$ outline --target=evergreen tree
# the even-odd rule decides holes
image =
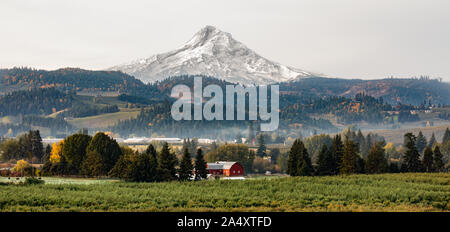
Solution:
[[[365,161],[360,155],[357,155],[357,160],[358,164],[357,169],[357,173],[364,173],[366,172]]]
[[[445,132],[444,133],[443,139],[442,140],[442,144],[443,144],[450,140],[450,132],[449,128],[446,128]]]
[[[46,163],[48,160],[49,162],[49,160],[51,153],[52,148],[50,144],[46,144],[48,145],[45,147],[44,155],[42,161],[44,163]]]
[[[270,155],[271,161],[272,163],[276,163],[278,159],[279,154],[280,156],[280,150],[278,148],[274,148],[270,150]]]
[[[204,159],[203,153],[201,148],[199,148],[198,150],[197,148],[197,153],[195,161],[195,179],[197,180],[202,179],[206,179],[207,177],[208,172],[206,168],[207,168],[207,164],[205,160]]]
[[[178,171],[179,176],[179,180],[184,181],[189,181],[192,176],[193,167],[192,163],[191,154],[190,154],[188,149],[186,147],[183,152],[183,156],[181,161],[180,164],[179,173]]]
[[[85,175],[92,176],[105,176],[107,173],[102,162],[102,157],[100,153],[95,150],[89,150],[86,155],[86,157],[83,162],[81,166],[81,173]],[[60,164],[65,164],[66,162],[62,160],[66,160],[65,159],[62,155]]]
[[[372,136],[371,132],[370,134],[369,132],[366,137],[366,139],[364,145],[365,145],[361,151],[362,154],[366,154],[366,156],[373,145],[374,143]]]
[[[393,162],[391,162],[389,166],[389,172],[392,173],[399,173],[400,171],[397,163]]]
[[[90,140],[89,144],[86,149],[87,153],[94,151],[100,155],[101,163],[103,167],[103,173],[108,173],[114,166],[122,154],[120,147],[116,141],[104,133],[99,132]]]
[[[145,153],[151,155],[152,158],[156,163],[157,159],[157,153],[155,147],[151,144],[150,144],[145,151]]]
[[[333,157],[330,150],[328,148],[326,144],[323,144],[318,157],[317,166],[317,170],[316,170],[318,175],[333,175],[333,168],[334,163],[333,161]]]
[[[33,148],[32,150],[31,129],[29,132],[24,134],[20,136],[18,140],[20,148],[20,153],[22,157],[20,158],[25,158],[29,160],[31,160],[33,155],[32,152]]]
[[[149,153],[145,152],[141,154],[138,154],[136,160],[132,162],[129,168],[130,168],[130,173],[128,177],[130,181],[141,182],[151,182],[156,181],[157,176],[156,173],[156,162],[153,158],[153,155]]]
[[[196,139],[195,138],[191,140],[192,139],[188,138],[186,139],[188,140],[184,139],[183,142],[182,150],[183,152],[186,147],[188,150],[190,154],[191,152],[191,154],[195,152],[196,148],[198,145],[198,143]]]
[[[358,154],[359,150],[357,146],[353,141],[346,138],[344,144],[344,149],[342,159],[340,166],[340,173],[343,174],[350,174],[357,173],[359,172],[361,168],[359,167],[360,165],[358,157]]]
[[[300,155],[300,159],[298,165],[298,174],[302,176],[311,176],[314,172],[314,171],[309,154],[302,141],[300,141],[300,147],[301,153],[298,155]]]
[[[136,163],[137,168],[139,176],[137,179],[139,181],[148,182],[152,182],[157,181],[157,163],[156,150],[152,144],[150,144],[144,152],[143,154],[139,155],[139,156],[135,163]]]
[[[71,165],[75,170],[77,173],[80,169],[82,163],[86,156],[86,149],[92,137],[88,135],[82,134],[75,134],[68,137],[64,140],[64,145],[62,151],[62,155],[66,157],[65,158],[69,165]]]
[[[248,156],[246,157],[244,157],[244,162],[242,163],[244,168],[244,171],[247,172],[252,172],[254,171],[253,167],[253,163],[255,159],[256,155],[256,152],[253,150],[248,150]]]
[[[376,143],[370,150],[367,157],[366,162],[365,168],[368,174],[369,173],[383,173],[388,171],[388,164],[386,159],[384,150],[381,144]]]
[[[168,181],[176,179],[176,172],[175,165],[177,164],[177,160],[175,154],[171,153],[167,142],[163,142],[163,146],[158,158],[158,177],[160,181]]]
[[[289,152],[288,159],[288,163],[287,174],[291,175],[292,176],[298,176],[298,172],[297,169],[299,161],[299,153],[300,155],[299,146],[299,141],[301,140],[296,139],[293,144]]]
[[[425,172],[433,172],[433,152],[430,146],[427,146],[424,151],[424,153],[422,161],[422,165],[424,169]]]
[[[296,139],[290,150],[288,158],[288,169],[287,171],[289,175],[294,176],[307,176],[312,174],[313,173],[313,169],[309,155],[303,143],[300,139]]]
[[[126,180],[132,180],[133,176],[132,165],[134,161],[128,154],[123,154],[116,163],[114,167],[112,168],[108,174],[108,176],[113,177],[114,177]],[[84,161],[83,164],[84,166]]]
[[[406,151],[403,156],[403,160],[404,168],[405,169],[401,171],[412,172],[419,172],[421,169],[421,165],[420,158],[419,160],[420,155],[416,147],[416,137],[411,133],[407,133],[404,135],[405,139],[404,140]]]
[[[419,131],[419,133],[417,137],[416,138],[416,144],[417,150],[420,152],[418,153],[422,153],[427,145],[427,141],[425,136],[423,135],[421,131]]]
[[[436,140],[434,132],[433,132],[431,137],[428,143],[428,147],[429,145],[432,149],[434,146],[437,142],[437,140]]]
[[[258,137],[258,148],[256,154],[256,155],[260,157],[264,157],[267,156],[266,149],[265,140],[263,134],[260,134]]]
[[[433,160],[433,170],[436,172],[440,172],[444,170],[444,167],[443,156],[440,150],[439,146],[436,146],[433,152],[434,153]]]
[[[349,128],[345,129],[344,133],[343,133],[345,137],[354,142],[355,144],[356,142],[356,138],[357,136],[355,132],[352,128],[353,127],[347,127]]]
[[[358,130],[356,137],[355,142],[358,143],[359,147],[360,150],[362,155],[364,156],[362,157],[366,157],[367,155],[367,153],[365,151],[369,150],[367,149],[366,148],[366,143],[365,138],[361,131],[362,130]]]
[[[33,157],[35,157],[39,160],[41,160],[44,154],[44,151],[42,141],[39,130],[33,130],[35,131],[30,131],[31,147],[32,151],[31,152]]]
[[[333,157],[332,173],[335,174],[339,174],[339,168],[341,164],[342,158],[344,151],[344,146],[341,139],[341,136],[338,134],[333,138],[332,143],[330,149],[331,154]]]

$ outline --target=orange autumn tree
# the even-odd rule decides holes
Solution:
[[[64,140],[62,140],[57,143],[53,143],[51,153],[49,159],[51,163],[57,163],[61,161],[62,152],[62,148],[64,143]]]

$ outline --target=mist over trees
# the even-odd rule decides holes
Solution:
[[[56,175],[63,176],[70,175],[114,177],[128,181],[143,182],[168,181],[177,180],[181,181],[200,180],[209,177],[205,162],[232,161],[240,163],[244,168],[246,173],[285,172],[292,176],[308,176],[345,175],[363,173],[367,174],[409,172],[441,172],[448,171],[446,156],[442,149],[448,149],[449,137],[444,137],[443,143],[432,142],[433,148],[427,145],[421,155],[418,148],[418,137],[423,136],[423,141],[428,139],[421,132],[416,136],[411,133],[404,134],[404,145],[398,150],[378,135],[369,133],[365,136],[359,131],[348,129],[331,137],[327,135],[314,135],[306,138],[300,135],[301,139],[296,139],[289,147],[289,152],[281,152],[278,147],[270,148],[265,147],[260,131],[256,136],[259,140],[256,145],[234,144],[223,143],[219,145],[215,142],[209,145],[199,144],[197,139],[186,139],[182,145],[182,149],[172,147],[167,143],[157,144],[158,152],[152,143],[142,152],[118,144],[116,140],[102,132],[97,133],[92,137],[86,134],[80,133],[73,134],[51,146],[44,146],[38,130],[30,131],[14,139],[0,139],[0,159],[5,162],[18,162],[41,163],[40,174],[49,176]],[[365,155],[360,148],[371,145],[369,149]],[[311,154],[309,148],[319,154]]]

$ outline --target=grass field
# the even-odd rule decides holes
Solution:
[[[119,111],[121,112],[103,114],[94,116],[79,118],[68,120],[68,122],[77,128],[105,128],[109,126],[112,126],[121,120],[124,120],[136,117],[140,113],[139,109],[137,109],[133,111]]]
[[[261,178],[242,180],[217,180],[193,182],[145,183],[131,183],[109,180],[81,179],[77,180],[69,179],[47,178],[45,185],[0,185],[0,211],[7,211],[450,211],[450,174],[421,174],[398,174],[360,175],[325,177],[294,177]]]
[[[446,128],[450,128],[450,121],[448,124],[440,125],[441,126],[424,127],[410,128],[391,130],[372,130],[372,132],[384,137],[386,141],[391,142],[397,145],[403,144],[404,140],[404,134],[410,132],[416,135],[421,131],[422,131],[423,135],[427,137],[428,140],[431,137],[432,133],[435,133],[436,138],[440,143],[442,140],[442,138],[446,129]]]

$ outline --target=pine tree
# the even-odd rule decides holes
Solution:
[[[367,173],[383,173],[388,171],[388,164],[386,159],[384,150],[381,144],[376,143],[370,150],[367,157],[365,166]]]
[[[197,153],[195,163],[195,179],[197,180],[202,179],[206,179],[207,177],[208,172],[206,168],[207,168],[207,164],[205,160],[204,159],[203,153],[201,148],[199,148],[198,150],[197,148]]]
[[[137,160],[137,168],[139,172],[138,172],[140,176],[138,181],[148,182],[152,182],[157,181],[157,163],[156,150],[152,144],[150,144],[144,152],[145,153],[141,154]]]
[[[369,132],[366,137],[365,143],[364,150],[361,150],[361,153],[364,154],[368,154],[369,151],[374,143],[372,136],[371,132],[370,134]]]
[[[32,151],[31,152],[33,157],[35,157],[39,160],[41,160],[44,154],[44,151],[42,141],[39,130],[29,131],[30,134],[31,146]]]
[[[366,157],[367,155],[367,153],[365,151],[369,149],[366,149],[366,143],[365,138],[361,131],[362,130],[358,130],[355,141],[358,143],[359,147],[360,150],[362,155],[364,156],[362,157]]]
[[[442,140],[442,144],[443,144],[450,140],[450,132],[449,128],[446,128],[445,132],[444,133],[443,139]]]
[[[406,149],[406,151],[403,156],[403,160],[404,168],[405,169],[401,171],[412,172],[419,172],[421,169],[421,165],[420,158],[419,160],[420,155],[416,147],[416,137],[411,133],[407,133],[403,136],[405,137],[404,145]]]
[[[261,133],[258,137],[258,147],[256,155],[260,157],[264,157],[268,155],[267,154],[265,142],[264,135],[262,134]]]
[[[132,180],[133,178],[133,173],[134,175],[132,168],[133,160],[132,162],[131,158],[124,154],[119,159],[116,163],[114,167],[109,171],[108,176],[110,177],[114,177],[126,180]],[[84,163],[84,161],[82,166],[83,168]]]
[[[312,175],[313,171],[314,171],[311,162],[309,155],[303,143],[300,139],[296,139],[290,150],[288,158],[288,174],[292,176],[307,176]]]
[[[300,141],[300,149],[301,153],[299,155],[299,159],[300,157],[298,164],[298,174],[301,176],[311,176],[314,171],[308,152],[302,141]]]
[[[176,156],[172,153],[171,153],[167,142],[164,142],[160,153],[158,159],[158,175],[159,181],[168,181],[176,179],[176,171],[175,166],[177,162]]]
[[[42,159],[43,164],[44,163],[49,162],[49,160],[51,153],[52,148],[50,144],[47,144],[46,148],[45,149],[44,155]]]
[[[270,150],[270,155],[271,161],[272,163],[276,163],[280,154],[280,150],[278,148],[274,148]]]
[[[422,153],[427,145],[427,141],[426,138],[420,130],[419,133],[417,137],[416,138],[416,144],[417,150],[420,152],[418,153]]]
[[[333,157],[331,153],[326,144],[323,144],[318,157],[317,165],[317,174],[320,175],[332,175],[333,173]]]
[[[429,145],[432,149],[434,146],[437,142],[437,140],[436,140],[434,132],[433,132],[431,137],[428,143],[428,147]]]
[[[424,171],[429,172],[433,172],[433,152],[430,146],[427,146],[424,151],[424,153],[422,161],[422,165],[424,169]]]
[[[300,140],[298,139],[296,139],[293,144],[289,152],[288,159],[288,164],[287,173],[292,176],[298,176],[298,171],[299,155],[301,151],[300,150],[299,146]]]
[[[433,152],[433,170],[436,172],[440,172],[444,170],[444,167],[443,156],[440,150],[439,146],[436,146]]]
[[[341,164],[344,150],[344,146],[341,139],[341,136],[338,134],[333,138],[332,143],[330,147],[330,151],[333,158],[332,173],[335,174],[339,174],[339,168]]]
[[[360,171],[358,155],[359,150],[357,146],[353,141],[346,138],[344,144],[344,150],[343,152],[342,161],[340,165],[340,173],[343,174],[350,174],[357,173]]]
[[[181,161],[180,164],[179,173],[178,171],[180,181],[187,181],[191,179],[192,175],[193,168],[191,156],[188,149],[186,147],[183,152],[183,156]]]
[[[392,173],[399,173],[400,171],[397,163],[393,162],[391,162],[389,166],[389,172]]]

